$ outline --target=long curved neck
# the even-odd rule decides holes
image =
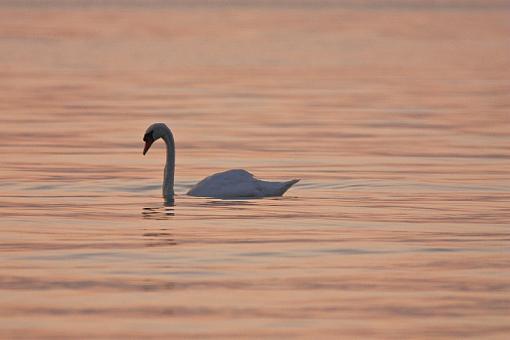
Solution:
[[[175,145],[173,135],[170,129],[163,135],[165,136],[162,137],[166,144],[166,163],[164,171],[163,194],[164,197],[168,199],[173,199],[174,193],[174,184],[175,162]]]

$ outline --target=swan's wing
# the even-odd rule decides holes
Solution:
[[[259,189],[256,185],[256,180],[252,174],[245,170],[239,169],[234,169],[211,175],[202,180],[191,189],[189,190],[188,195],[196,196],[224,198],[229,197],[259,197],[260,195]]]
[[[293,185],[300,180],[293,180],[285,182],[273,182],[258,180],[252,174],[245,170],[239,169],[235,169],[219,173],[214,174],[202,180],[189,191],[187,195],[206,197],[226,198],[245,197],[258,197],[281,196]]]

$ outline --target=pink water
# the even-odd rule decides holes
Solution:
[[[289,337],[318,338],[420,338],[443,337],[507,338],[510,330],[510,9],[502,2],[449,1],[444,7],[415,1],[408,5],[373,1],[354,6],[337,3],[279,5],[197,5],[169,4],[113,6],[20,6],[7,1],[0,4],[0,260],[0,338],[143,338],[150,337],[245,338]],[[185,191],[204,176],[229,168],[245,168],[265,179],[303,179],[282,198],[229,201],[187,197]],[[142,156],[144,128],[159,120],[172,127],[177,144],[176,206],[165,206],[160,194],[164,156],[164,144],[155,144],[147,156]]]

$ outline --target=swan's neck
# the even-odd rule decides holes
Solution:
[[[174,184],[175,162],[175,147],[174,140],[172,132],[169,130],[163,137],[164,142],[165,140],[166,146],[166,163],[164,171],[163,194],[164,197],[168,199],[173,199],[174,193]]]

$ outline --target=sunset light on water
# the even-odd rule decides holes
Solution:
[[[0,1],[0,237],[0,339],[93,338],[336,338],[482,338],[507,339],[510,333],[510,6],[505,1],[207,1]],[[229,169],[245,169],[267,182],[301,179],[282,196],[262,198],[210,198],[185,195],[202,178]],[[175,196],[172,203],[161,198],[166,144],[157,140],[143,157],[146,128],[157,121],[167,124],[175,139]]]

